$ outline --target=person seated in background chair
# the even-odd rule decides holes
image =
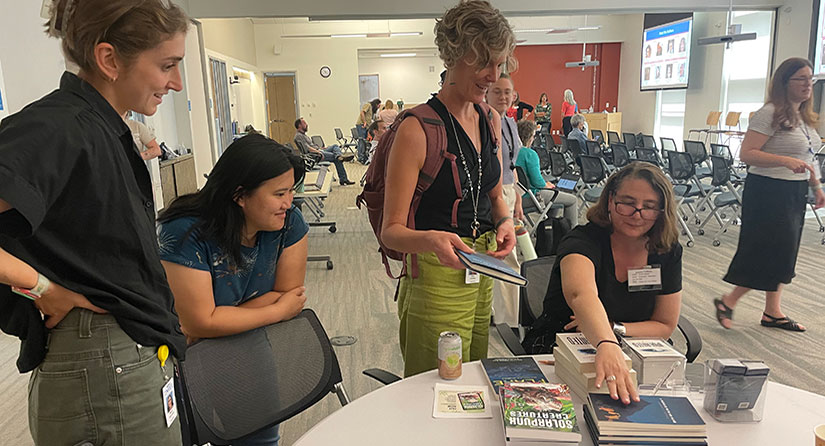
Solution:
[[[307,258],[307,235],[309,227],[301,213],[292,203],[295,185],[301,182],[304,176],[303,161],[287,148],[262,135],[248,135],[232,143],[217,162],[203,188],[198,192],[178,197],[159,216],[160,257],[173,295],[182,330],[190,343],[200,338],[214,338],[232,335],[293,318],[303,309],[306,300],[304,282]],[[279,437],[277,424],[232,442],[233,446],[256,445],[277,445]]]
[[[579,143],[581,149],[584,154],[587,149],[586,142],[588,139],[584,131],[585,127],[586,121],[585,117],[581,114],[577,113],[572,116],[570,121],[572,126],[572,129],[566,138],[570,139],[575,138]]]
[[[596,348],[596,383],[606,380],[612,398],[620,397],[626,404],[638,397],[623,359],[617,336],[669,338],[677,326],[680,312],[682,281],[682,248],[678,241],[675,204],[671,183],[657,166],[643,162],[634,162],[612,175],[608,180],[598,201],[587,213],[589,223],[575,228],[561,241],[544,302],[543,312],[526,335],[523,344],[528,353],[550,352],[558,332],[581,331]],[[659,281],[649,287],[637,287],[638,273],[647,268],[659,269]]]
[[[374,152],[377,146],[380,141],[381,136],[387,131],[388,126],[383,120],[379,119],[371,124],[367,131],[370,145],[368,149],[369,151],[367,157],[367,164],[371,163]]]
[[[551,201],[564,205],[564,217],[570,224],[571,229],[578,225],[578,200],[576,196],[572,194],[559,191],[558,195],[554,198],[555,192],[544,188],[554,189],[556,185],[546,182],[541,174],[539,158],[537,153],[531,147],[535,135],[536,125],[533,121],[523,120],[518,122],[517,127],[520,140],[524,143],[519,153],[514,166],[522,168],[528,177],[533,193],[540,197],[545,203]]]
[[[351,185],[356,183],[349,180],[343,162],[350,161],[355,157],[351,154],[347,155],[343,155],[339,145],[333,145],[329,147],[318,147],[306,133],[308,129],[308,125],[302,117],[295,121],[294,125],[296,129],[296,133],[294,139],[295,145],[302,145],[308,148],[312,152],[321,155],[323,161],[332,162],[335,166],[338,174],[338,178],[341,185]]]

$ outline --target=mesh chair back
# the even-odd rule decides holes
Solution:
[[[642,146],[646,148],[657,148],[656,144],[655,139],[653,136],[649,135],[644,135],[643,133],[642,138]]]
[[[704,143],[701,141],[685,140],[684,143],[685,151],[690,154],[694,163],[697,164],[702,163],[707,160],[708,155]]]
[[[598,129],[591,129],[591,138],[595,141],[599,143],[604,143],[605,139],[602,131]]]
[[[586,143],[587,154],[590,155],[597,156],[601,156],[602,154],[601,145],[596,141],[587,140]]]
[[[819,153],[815,154],[815,161],[820,170],[820,180],[821,182],[825,182],[825,153]]]
[[[611,147],[613,154],[613,163],[616,168],[622,168],[630,163],[630,157],[629,152],[625,144],[617,143],[612,143]]]
[[[567,144],[567,138],[562,136],[561,138],[560,136],[560,144],[561,152],[564,153],[569,151],[569,147]]]
[[[534,148],[539,158],[539,166],[541,171],[545,172],[549,170],[551,165],[550,152],[546,146],[541,146],[543,147],[538,147]]]
[[[629,148],[634,147],[636,147],[636,138],[635,134],[627,132],[622,133],[623,137],[623,141],[625,145]]]
[[[197,443],[226,443],[266,427],[281,423],[311,406],[333,390],[342,381],[339,365],[323,327],[312,310],[306,309],[293,319],[232,336],[202,340],[188,347],[186,360],[180,363],[187,412],[192,418],[188,427]]]
[[[320,135],[315,135],[311,136],[311,139],[314,145],[315,145],[319,148],[321,148],[325,147],[324,141]]]
[[[648,162],[659,165],[659,162],[655,148],[640,147],[636,147],[636,155],[638,160]]]
[[[353,127],[352,129],[351,127],[351,136],[353,139],[357,139],[359,138],[359,134],[357,128]]]
[[[300,154],[305,155],[309,154],[310,152],[309,148],[307,146],[304,141],[297,139],[293,140],[293,141],[298,150],[299,150]]]
[[[342,130],[339,128],[334,128],[336,139],[340,141],[345,139]]]
[[[521,189],[521,194],[526,195],[527,200],[533,204],[536,209],[541,209],[541,206],[531,189],[531,184],[529,178],[524,169],[520,166],[515,166],[516,177],[519,189]]]
[[[613,144],[622,142],[620,138],[618,133],[613,131],[608,131],[607,133],[608,143],[612,145]]]
[[[559,177],[566,172],[567,168],[567,164],[565,159],[563,153],[559,152],[549,152],[550,158],[550,163],[551,175],[555,177]]]
[[[573,138],[567,138],[567,146],[570,154],[574,159],[579,156],[585,154],[586,147],[581,147],[580,143],[577,139]]]
[[[728,145],[712,143],[710,144],[711,150],[709,154],[722,157],[730,161],[732,158],[732,156]]]
[[[670,175],[673,180],[688,180],[695,175],[695,167],[691,155],[685,152],[671,152],[669,158],[669,166],[668,166]]]
[[[606,176],[606,171],[603,164],[603,161],[600,157],[587,155],[583,155],[580,157],[581,165],[581,178],[584,183],[589,184],[595,184],[601,182]]]
[[[677,151],[677,146],[674,139],[665,137],[660,137],[661,144],[661,148],[664,150],[671,151]]]
[[[520,288],[520,298],[519,325],[524,327],[529,326],[542,314],[544,300],[548,287],[552,269],[555,263],[556,256],[547,256],[534,259],[521,264],[521,275],[528,279],[528,286]]]
[[[712,166],[711,175],[711,184],[714,186],[721,186],[727,184],[730,180],[730,165],[724,157],[713,155],[710,156]]]

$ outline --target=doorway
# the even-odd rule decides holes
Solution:
[[[268,128],[270,137],[282,144],[291,143],[295,133],[294,123],[298,116],[296,84],[294,73],[265,73],[265,88],[266,92]]]
[[[233,135],[231,122],[228,83],[228,76],[225,62],[210,57],[210,72],[212,83],[212,96],[213,112],[212,117],[215,123],[216,139],[218,143],[218,148],[217,152],[219,158],[222,153],[233,141]]]
[[[359,75],[359,97],[361,106],[377,98],[380,98],[379,89],[379,74],[368,74],[366,75]]]

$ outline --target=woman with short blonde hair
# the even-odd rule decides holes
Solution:
[[[398,114],[398,110],[396,110],[393,102],[391,99],[387,99],[384,105],[384,109],[378,113],[378,121],[383,121],[387,126],[391,125],[394,121]]]

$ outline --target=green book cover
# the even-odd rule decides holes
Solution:
[[[578,442],[581,438],[580,430],[577,423],[576,414],[568,386],[564,384],[538,383],[508,383],[501,387],[502,408],[506,435],[511,439],[529,439]]]

